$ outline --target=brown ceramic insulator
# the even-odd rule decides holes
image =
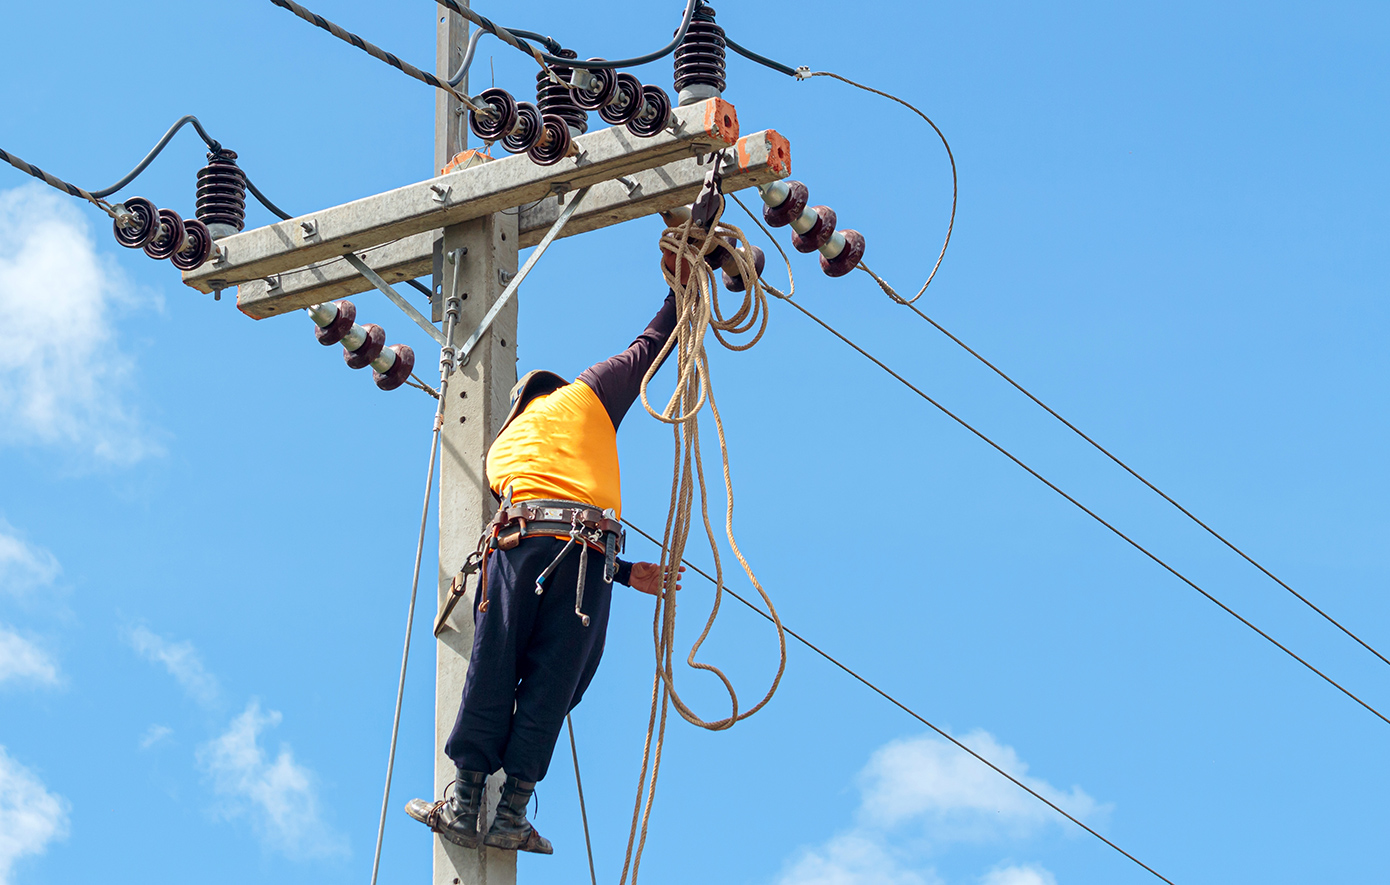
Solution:
[[[809,194],[807,186],[799,181],[794,180],[785,182],[790,191],[785,200],[779,205],[775,207],[765,205],[763,213],[764,219],[770,226],[779,227],[788,225],[800,215],[808,203]]]
[[[373,376],[374,382],[379,389],[386,391],[393,390],[403,385],[412,373],[415,363],[415,356],[412,348],[403,344],[391,345],[389,349],[396,354],[396,358],[391,367],[384,374],[373,369]]]
[[[808,253],[816,251],[827,243],[835,231],[836,217],[834,210],[826,206],[816,206],[811,209],[817,214],[817,220],[811,229],[804,234],[793,233],[792,240],[794,248],[803,253]]]
[[[486,142],[495,142],[510,134],[517,124],[518,116],[518,103],[506,90],[494,87],[483,91],[479,96],[480,102],[486,105],[492,112],[490,116],[484,116],[475,111],[469,111],[469,128],[477,137]]]
[[[328,326],[316,328],[315,335],[320,344],[327,346],[339,343],[347,334],[355,323],[356,315],[355,305],[351,302],[346,300],[334,303],[338,313],[335,318]]]
[[[137,196],[124,201],[125,212],[133,218],[123,227],[119,222],[113,221],[113,227],[116,239],[121,246],[142,249],[159,233],[159,212],[149,200]]]
[[[568,126],[562,118],[546,113],[542,119],[542,133],[540,139],[527,153],[534,163],[543,166],[554,165],[572,153],[572,140]]]
[[[861,233],[852,229],[847,229],[841,232],[847,242],[839,255],[832,259],[821,256],[820,260],[821,268],[826,275],[833,277],[841,277],[851,272],[861,262],[865,249],[865,239]]]
[[[742,292],[746,288],[744,277],[731,275],[727,266],[723,271],[722,278],[725,288],[731,292]],[[765,266],[765,254],[758,246],[749,246],[752,250],[756,272],[760,278]]]
[[[666,128],[669,123],[671,115],[671,105],[669,97],[661,87],[646,85],[642,87],[643,100],[641,110],[624,125],[634,135],[644,138],[654,137]]]
[[[540,112],[534,104],[520,101],[517,105],[517,126],[501,140],[504,148],[511,153],[527,153],[538,142],[542,134],[542,118]]]
[[[384,346],[384,329],[374,324],[369,324],[364,327],[367,334],[366,341],[355,351],[344,350],[343,356],[346,363],[350,368],[359,369],[366,367],[379,356]]]
[[[586,111],[595,111],[604,107],[612,98],[617,88],[617,74],[612,68],[588,69],[594,85],[592,89],[583,89],[571,87],[571,96],[575,105]],[[591,62],[603,61],[603,59],[591,58]]]
[[[644,100],[642,83],[634,76],[626,73],[619,73],[616,79],[614,95],[607,104],[599,109],[599,116],[610,125],[624,125],[636,117],[642,109]]]
[[[193,271],[206,262],[211,255],[213,247],[213,237],[206,225],[197,219],[189,219],[184,221],[185,240],[183,246],[170,259],[176,268],[182,271]]]
[[[144,247],[144,251],[149,257],[159,260],[171,258],[184,244],[184,224],[180,215],[172,210],[162,209],[157,212],[160,224],[158,232]]]

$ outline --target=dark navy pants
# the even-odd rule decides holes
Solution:
[[[582,610],[591,620],[586,628],[574,611],[580,558],[579,545],[572,547],[546,582],[543,595],[535,594],[536,579],[563,548],[567,540],[540,536],[527,538],[511,551],[495,551],[489,556],[487,572],[488,611],[479,611],[475,596],[475,633],[471,658],[456,723],[444,750],[460,769],[490,773],[501,769],[523,781],[536,782],[544,778],[566,714],[578,704],[596,671],[603,651],[613,585],[603,581],[604,554],[590,549]]]

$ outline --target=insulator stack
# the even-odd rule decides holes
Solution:
[[[142,249],[148,256],[157,260],[170,259],[177,268],[183,271],[194,270],[207,261],[214,247],[213,238],[209,230],[201,221],[194,219],[185,221],[177,212],[165,209],[156,209],[150,201],[143,198],[133,197],[116,206],[113,230],[118,243],[124,247]]]
[[[573,138],[585,133],[588,127],[587,114],[575,101],[569,82],[573,75],[573,68],[556,65],[549,69],[565,83],[556,83],[545,70],[537,74],[537,105],[542,115],[554,115],[566,123]],[[554,55],[564,58],[577,58],[577,53],[572,50],[561,49]]]
[[[685,106],[710,98],[721,96],[726,86],[726,43],[723,29],[715,21],[715,9],[702,3],[696,10],[686,34],[674,53],[675,88],[678,94],[678,105]]]
[[[207,228],[215,240],[240,232],[244,228],[246,201],[246,177],[236,163],[237,153],[222,148],[207,152],[208,165],[197,172],[196,216]]]
[[[793,228],[793,246],[803,253],[819,251],[822,270],[830,277],[843,276],[851,272],[861,262],[865,249],[865,239],[858,231],[850,229],[840,231],[836,230],[837,219],[834,211],[826,206],[807,207],[808,189],[799,181],[778,181],[758,187],[765,205],[764,218],[774,228],[789,225]]]
[[[414,350],[405,344],[385,345],[385,331],[374,324],[363,326],[356,323],[356,308],[350,301],[340,301],[335,303],[316,304],[308,308],[308,312],[317,327],[315,331],[317,340],[326,347],[339,342],[344,347],[343,357],[348,366],[355,369],[371,366],[375,385],[388,392],[402,386],[411,375],[415,362]]]

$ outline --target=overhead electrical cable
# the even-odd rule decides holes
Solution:
[[[108,203],[94,194],[56,177],[42,169],[27,162],[17,156],[0,149],[0,159],[20,170],[67,194],[87,200],[114,218],[116,214],[112,206]]]
[[[222,150],[221,143],[211,137],[195,115],[185,115],[174,124],[133,170],[109,187],[90,192],[54,176],[14,155],[0,149],[0,159],[65,193],[91,202],[112,217],[116,215],[115,207],[104,199],[124,188],[140,176],[168,145],[176,133],[186,125],[192,124],[199,135],[212,151]],[[247,188],[267,209],[283,220],[292,217],[281,210],[260,191],[243,172]]]
[[[185,115],[169,128],[165,134],[132,171],[112,185],[101,190],[93,191],[93,195],[99,197],[107,197],[122,189],[140,175],[161,153],[180,129],[191,123],[199,135],[211,150],[220,150],[222,145],[210,136],[195,115]]]
[[[1133,468],[1076,426],[951,332],[911,302],[901,298],[885,281],[862,263],[861,268],[874,278],[891,299],[908,308],[994,372],[1029,399],[1136,479],[1142,483],[1219,541],[1383,662],[1390,666],[1390,660],[1367,642],[1300,593]]]
[[[803,80],[813,77],[830,77],[857,88],[888,99],[906,107],[927,122],[935,132],[945,149],[950,163],[952,176],[952,197],[950,219],[942,248],[934,265],[921,289],[909,299],[905,299],[892,292],[892,297],[902,303],[910,305],[920,299],[932,282],[941,266],[952,236],[958,201],[958,178],[957,169],[952,150],[943,132],[931,118],[912,104],[890,93],[870,87],[829,71],[810,71],[802,67],[795,74],[798,80]]]
[[[771,287],[765,287],[785,303],[790,305],[884,371],[913,392],[986,443],[1130,545],[1289,656],[1390,726],[1390,719],[1349,690],[1248,620],[1223,602],[1046,478],[992,439],[913,384],[897,372],[793,299],[784,295]],[[771,234],[742,202],[734,199],[771,239]]]
[[[781,630],[871,690],[1017,786],[1159,879],[1172,885],[1171,881],[1146,864],[992,762],[916,712],[905,704],[783,623]],[[771,623],[777,624],[769,614],[747,599],[723,584],[722,590]],[[720,589],[722,583],[683,557],[680,561]],[[658,547],[663,547],[659,540],[625,518],[623,523]]]
[[[472,111],[489,114],[492,110],[480,107],[448,83],[414,66],[291,0],[269,0],[273,5],[287,10],[304,20],[326,31],[336,37],[360,49],[373,57],[390,65],[405,74],[419,81],[451,94]]]
[[[542,52],[519,38],[523,34],[537,40],[545,39],[532,32],[514,31],[495,24],[485,17],[453,0],[435,0],[439,5],[446,8],[501,39],[510,46],[535,57],[543,66],[552,65],[589,70],[634,67],[654,61],[674,52],[684,38],[701,0],[688,0],[681,24],[670,43],[659,50],[631,58],[590,60],[570,59]],[[278,5],[281,0],[271,0]]]
[[[1390,719],[1349,690],[1248,620],[1163,560],[1050,481],[993,440],[924,392],[865,350],[794,300],[782,299],[787,303],[868,359],[943,413],[992,447],[1099,523],[1236,619],[1390,726]]]

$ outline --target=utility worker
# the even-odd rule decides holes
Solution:
[[[595,673],[603,652],[613,580],[659,597],[662,583],[658,565],[626,562],[616,557],[623,540],[616,429],[639,394],[641,381],[672,333],[676,322],[674,295],[670,295],[644,332],[622,352],[585,370],[573,383],[549,371],[529,371],[511,390],[511,410],[486,457],[489,486],[502,503],[479,547],[482,573],[474,604],[475,635],[457,720],[443,751],[457,766],[457,776],[441,801],[411,800],[405,810],[453,843],[472,849],[480,842],[497,848],[551,854],[554,848],[525,817],[536,783],[545,775],[566,715],[578,704]],[[486,778],[501,767],[507,774],[493,826],[481,834]]]

